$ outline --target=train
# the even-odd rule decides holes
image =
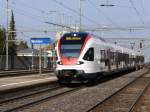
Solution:
[[[100,78],[105,74],[110,74],[116,72],[123,71],[131,69],[141,69],[144,63],[144,54],[142,53],[128,48],[122,47],[116,44],[110,43],[106,41],[102,38],[92,34],[85,32],[69,32],[64,34],[58,39],[58,41],[56,47],[57,61],[55,72],[59,83],[83,83],[93,81]]]

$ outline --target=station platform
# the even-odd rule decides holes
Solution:
[[[57,79],[54,73],[44,73],[42,74],[37,74],[24,76],[14,77],[0,78],[0,93],[6,91],[15,89],[20,88],[26,87],[29,86],[37,85],[47,83],[53,82],[58,80]]]

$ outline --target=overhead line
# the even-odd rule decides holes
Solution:
[[[147,19],[147,13],[145,12],[144,3],[143,5],[143,0],[141,0],[141,7],[143,11],[143,16],[146,16],[145,19],[146,20],[148,24],[150,24],[149,19],[148,17]]]
[[[142,17],[141,17],[139,12],[135,6],[132,0],[129,0],[129,1],[132,6],[132,7],[135,11],[139,19],[144,26],[145,24],[143,20]]]
[[[24,16],[29,17],[35,20],[37,20],[42,23],[49,24],[51,25],[60,27],[65,28],[74,29],[66,25],[63,25],[51,22],[45,21],[44,21],[40,19],[39,18],[38,16],[34,17],[33,15],[28,15],[28,16],[25,14],[21,12],[23,11],[19,12],[18,10],[14,10],[14,12],[18,13]],[[38,17],[38,18],[37,19],[37,17]]]
[[[40,18],[39,20],[39,16],[32,15],[28,15],[22,12],[23,11],[13,10],[14,12],[24,16],[26,17],[33,18],[31,19],[36,20],[42,23],[44,23]]]
[[[141,6],[143,11],[143,15],[145,13],[145,9],[143,4],[143,0],[141,0]]]
[[[118,40],[128,40],[126,41],[134,40],[138,41],[141,40],[146,41],[144,40],[150,41],[150,38],[149,37],[143,38],[128,38],[130,37],[125,38],[127,37],[119,38],[113,37],[115,38],[111,37],[113,38],[105,38],[105,40],[115,40],[113,39]]]
[[[101,12],[108,21],[112,24],[116,26],[117,26],[119,25],[115,25],[117,24],[113,22],[109,17],[104,14],[106,13],[103,13],[100,9],[95,6],[93,2],[90,1],[92,0],[88,0],[91,6],[92,4],[93,8],[94,8],[99,12]]]
[[[52,0],[59,5],[64,8],[77,14],[79,15],[81,14],[77,11],[71,8],[66,5],[65,5],[62,3],[56,0]],[[89,18],[82,14],[80,15],[85,18],[89,21],[89,22],[100,25],[101,27],[102,25],[101,24]]]
[[[44,10],[33,7],[24,3],[19,1],[20,3],[20,5],[24,6],[25,8],[25,6],[29,8],[34,10],[43,14],[47,14],[48,16],[49,12],[44,11]],[[73,19],[74,23],[76,21],[73,17],[74,21]],[[13,4],[16,4],[14,1]],[[58,12],[58,13],[62,13],[60,12]],[[57,10],[56,12],[57,14]],[[70,16],[69,14],[68,16]]]
[[[48,13],[44,11],[44,10],[33,7],[24,3],[20,1],[18,2],[17,0],[17,3],[21,2],[19,3],[23,5],[21,6],[25,6],[29,8],[37,11],[43,13]],[[17,4],[13,1],[12,3],[15,4]]]

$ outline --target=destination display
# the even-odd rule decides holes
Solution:
[[[62,45],[63,44],[83,44],[87,36],[87,35],[82,34],[82,36],[80,33],[80,35],[77,33],[78,34],[74,33],[69,33],[71,34],[67,34],[63,35],[63,36],[60,41]]]
[[[65,37],[65,40],[81,40],[81,37]]]

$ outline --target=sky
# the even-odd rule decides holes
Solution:
[[[137,40],[137,38],[147,38],[144,42],[145,49],[142,51],[145,53],[146,61],[150,61],[150,51],[148,47],[150,43],[148,39],[150,34],[150,14],[149,12],[150,8],[149,6],[150,2],[149,0],[81,0],[81,14],[82,12],[81,20],[81,24],[83,29],[90,29],[106,27],[107,28],[116,28],[116,30],[98,31],[90,31],[90,32],[101,36],[106,39],[109,38],[114,38],[112,41],[117,41],[119,45],[123,45],[127,47],[131,47],[131,43],[135,43],[135,49],[138,49],[139,44],[141,40]],[[11,15],[11,11],[15,12],[14,13],[16,23],[17,35],[17,39],[27,41],[30,45],[30,38],[35,37],[50,37],[53,39],[55,39],[56,32],[64,30],[63,28],[44,23],[46,22],[50,22],[58,24],[61,24],[74,27],[79,25],[80,17],[79,8],[80,0],[9,0],[9,20]],[[6,14],[7,10],[6,5],[6,0],[0,0],[0,26],[6,27],[7,16]],[[144,28],[141,30],[119,30],[122,28],[130,28],[128,27],[139,28],[137,27]],[[107,1],[108,1],[108,5],[115,5],[112,7],[106,7],[108,6],[103,7],[100,5],[105,4],[107,5]],[[133,39],[120,40],[116,40],[115,38],[131,38]]]

